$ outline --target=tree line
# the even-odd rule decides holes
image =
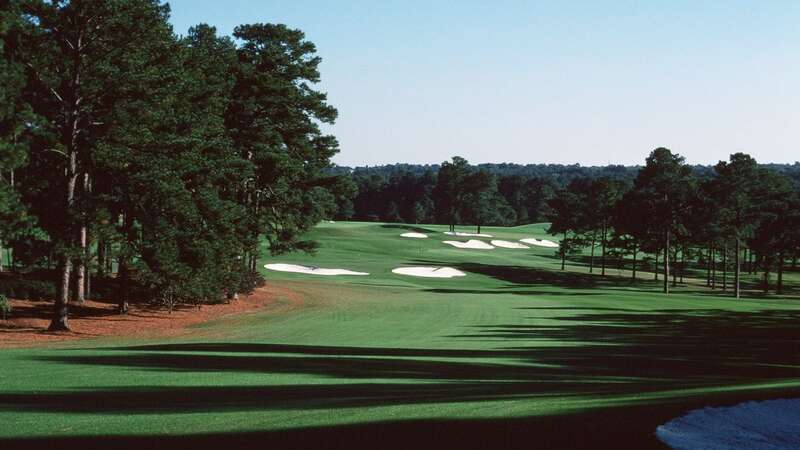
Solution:
[[[1,0],[0,9],[0,251],[10,270],[25,274],[40,271],[51,275],[56,299],[50,330],[68,329],[68,303],[84,301],[92,279],[112,279],[120,312],[125,312],[132,298],[156,299],[164,304],[214,302],[251,290],[258,281],[255,261],[264,250],[274,254],[297,250],[313,251],[314,243],[303,239],[302,233],[337,210],[341,198],[352,194],[349,184],[326,172],[339,145],[334,137],[320,132],[319,123],[333,123],[338,113],[315,86],[320,78],[317,50],[301,31],[281,25],[260,23],[237,26],[232,37],[218,35],[214,27],[201,23],[178,36],[169,23],[169,6],[157,0]]]
[[[619,260],[626,256],[630,258],[629,267],[634,279],[643,254],[653,255],[654,276],[663,275],[663,289],[666,294],[683,277],[690,262],[704,269],[707,285],[716,289],[718,268],[723,272],[722,289],[730,287],[735,297],[740,297],[743,263],[750,273],[761,272],[764,291],[770,288],[770,276],[777,273],[777,293],[784,291],[783,275],[788,261],[795,269],[800,246],[800,192],[789,177],[769,167],[759,166],[754,158],[742,153],[732,154],[728,161],[720,161],[707,176],[697,177],[681,156],[660,147],[651,153],[633,181],[629,184],[607,178],[574,180],[549,201],[551,221],[549,232],[561,238],[560,254],[563,268],[567,256],[589,250],[589,270],[593,272],[598,255],[601,274],[605,274],[608,259]],[[728,268],[734,273],[729,286],[727,275]]]
[[[442,220],[442,213],[437,210],[436,186],[440,169],[447,163],[429,165],[411,164],[398,164],[367,167],[354,167],[338,166],[328,169],[328,173],[346,178],[354,197],[341,197],[334,218],[344,220],[419,223],[434,223]],[[505,163],[469,165],[466,170],[484,172],[493,179],[488,188],[500,195],[493,195],[493,203],[497,211],[486,217],[485,225],[508,226],[545,222],[550,220],[548,203],[558,192],[575,180],[603,178],[630,185],[641,170],[641,166],[619,166],[589,167],[577,165],[543,164],[520,164]],[[790,179],[795,186],[800,186],[800,164],[767,164],[760,167],[772,170]],[[714,175],[714,166],[690,165],[694,177],[704,179]]]
[[[717,288],[717,270],[722,271],[721,289],[726,290],[730,287],[737,298],[741,295],[741,272],[743,263],[749,273],[761,272],[763,289],[769,290],[771,275],[777,275],[776,289],[779,294],[784,290],[783,275],[788,261],[795,270],[800,247],[800,164],[759,164],[749,155],[737,153],[713,166],[690,166],[681,156],[659,147],[648,156],[643,166],[632,167],[616,166],[583,168],[578,166],[493,164],[470,165],[465,159],[457,156],[438,165],[427,166],[403,164],[354,169],[337,167],[329,171],[350,180],[356,196],[343,198],[336,213],[338,218],[390,222],[448,224],[453,231],[458,224],[475,226],[478,233],[484,225],[508,226],[550,221],[549,232],[560,238],[559,254],[563,270],[569,257],[580,257],[587,250],[589,271],[606,275],[607,265],[612,262],[618,267],[627,263],[634,279],[646,263],[657,279],[663,273],[663,289],[666,293],[682,279],[690,266],[704,268],[707,286]],[[728,269],[733,273],[729,284]]]

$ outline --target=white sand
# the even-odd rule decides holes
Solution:
[[[527,238],[525,239],[520,239],[520,241],[531,245],[538,246],[542,247],[555,248],[559,247],[559,244],[552,241],[546,240],[541,240],[534,238]]]
[[[396,268],[391,271],[396,274],[397,274],[421,277],[434,278],[444,278],[461,277],[466,276],[466,274],[456,269],[449,267],[402,267],[400,268]]]
[[[494,246],[490,245],[484,241],[476,240],[470,240],[466,242],[456,241],[443,241],[443,243],[451,245],[458,248],[465,249],[478,249],[485,250],[494,249]]]
[[[427,234],[422,233],[412,232],[409,232],[401,234],[401,237],[412,238],[428,238]]]
[[[443,233],[451,236],[466,237],[484,237],[489,238],[493,237],[492,235],[480,233],[474,233],[454,232],[450,232],[448,231]]]
[[[526,245],[514,242],[507,241],[503,240],[491,240],[490,242],[493,246],[502,248],[515,249],[529,249],[530,247]]]
[[[269,270],[317,275],[331,276],[338,275],[360,275],[362,276],[369,275],[369,273],[350,271],[345,269],[337,269],[321,268],[290,264],[268,264],[263,267]]]
[[[691,411],[687,414],[658,427],[656,433],[659,439],[674,449],[696,449],[711,450],[734,449],[800,449],[800,399],[780,399],[767,401],[742,403],[731,407],[712,407]]]

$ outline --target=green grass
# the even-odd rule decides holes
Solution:
[[[588,275],[584,267],[572,265],[563,273],[552,248],[463,250],[444,245],[441,233],[424,240],[399,238],[405,225],[340,223],[319,225],[310,236],[321,242],[317,256],[296,254],[265,258],[263,262],[287,262],[371,272],[369,277],[321,277],[264,271],[267,281],[292,288],[303,304],[287,309],[288,298],[264,312],[198,325],[196,339],[151,341],[114,339],[84,341],[66,346],[0,351],[0,438],[78,438],[104,435],[149,440],[177,434],[182,439],[168,444],[278,445],[318,447],[320,443],[353,447],[482,447],[505,446],[656,447],[655,426],[691,408],[781,396],[796,396],[800,390],[800,302],[792,296],[734,300],[708,290],[694,281],[666,298],[652,279],[631,284],[626,277]],[[465,270],[466,278],[427,279],[393,275],[390,269],[404,265],[447,265]],[[483,229],[499,239],[548,238],[543,224],[520,227]],[[445,231],[447,227],[422,225],[423,232]],[[796,273],[786,277],[796,283]]]

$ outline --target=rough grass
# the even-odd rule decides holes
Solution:
[[[659,448],[654,427],[687,410],[709,404],[730,404],[746,400],[796,396],[800,391],[800,301],[790,296],[734,300],[708,290],[696,279],[665,298],[654,281],[631,282],[610,269],[608,278],[588,275],[579,264],[562,273],[552,248],[464,250],[443,245],[445,227],[355,223],[321,224],[312,234],[322,244],[317,255],[287,255],[262,261],[308,264],[370,272],[370,277],[324,277],[264,271],[269,283],[287,284],[303,301],[302,306],[202,324],[196,339],[160,341],[116,340],[0,352],[0,436],[24,447],[64,440],[64,445],[108,447],[157,445],[199,448],[212,445],[247,447],[495,448],[512,447]],[[392,267],[415,265],[450,265],[468,273],[464,278],[430,279],[391,274]],[[542,224],[524,227],[484,229],[497,239],[548,238]],[[431,233],[429,240],[399,238],[406,229]]]

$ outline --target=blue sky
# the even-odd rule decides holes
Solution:
[[[354,165],[406,162],[435,164],[458,154],[473,162],[639,164],[654,147],[665,146],[685,156],[690,163],[714,163],[736,151],[748,152],[761,162],[795,162],[800,156],[800,1],[787,1],[604,1],[474,1],[354,0],[320,1],[172,0],[172,21],[178,34],[201,21],[216,26],[221,33],[229,35],[237,24],[262,22],[283,23],[305,31],[323,59],[321,88],[340,112],[337,124],[327,130],[340,140],[341,153],[334,158],[336,163]]]

